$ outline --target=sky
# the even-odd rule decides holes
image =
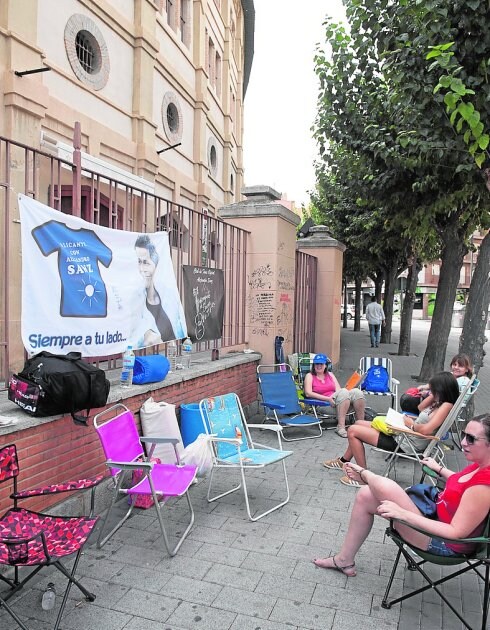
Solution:
[[[316,147],[310,130],[315,118],[318,89],[313,60],[317,42],[325,42],[323,22],[327,14],[338,21],[346,19],[341,0],[305,0],[298,4],[297,0],[255,0],[255,35],[254,56],[250,79],[244,102],[244,162],[246,186],[267,185],[275,189],[298,206],[307,205],[309,199],[308,190],[313,190],[315,181],[313,163],[317,155]]]

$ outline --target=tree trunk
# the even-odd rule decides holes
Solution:
[[[463,263],[463,259],[468,250],[465,243],[458,230],[457,222],[446,226],[443,237],[444,242],[441,260],[440,274],[432,320],[418,381],[427,382],[432,375],[443,370],[455,298],[460,275],[460,270]]]
[[[462,332],[459,345],[459,352],[466,354],[471,358],[476,374],[483,364],[484,353],[484,345],[486,341],[485,331],[488,315],[488,310],[490,299],[490,232],[488,232],[482,242],[479,251],[478,258],[471,282]]]
[[[343,322],[343,328],[347,328],[347,320],[348,322],[347,313],[348,311],[347,306],[347,279],[344,275],[343,280],[343,294],[344,312],[342,316]]]
[[[356,275],[355,282],[355,312],[354,327],[354,331],[361,331],[360,321],[361,309],[362,285],[362,278]]]
[[[392,262],[390,267],[385,268],[385,286],[383,308],[385,315],[385,325],[381,331],[381,343],[391,343],[392,324],[393,312],[393,304],[395,291],[396,279],[398,271],[398,261],[396,260]]]
[[[411,338],[411,328],[413,311],[415,300],[418,275],[422,267],[420,261],[414,257],[412,264],[409,267],[405,295],[404,295],[400,326],[400,334],[398,352],[398,356],[409,356],[410,352]]]
[[[382,289],[384,278],[384,274],[377,274],[375,278],[374,277],[375,293],[376,300],[380,305],[382,302]]]

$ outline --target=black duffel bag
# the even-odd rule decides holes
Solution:
[[[72,352],[65,355],[57,355],[44,351],[26,361],[23,369],[19,374],[12,377],[9,386],[9,398],[31,415],[39,417],[70,413],[75,423],[87,425],[90,409],[102,407],[106,404],[110,388],[110,384],[105,376],[105,372],[97,367],[82,360],[80,352]],[[82,410],[87,410],[86,416],[75,413]]]

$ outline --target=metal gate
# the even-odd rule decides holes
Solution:
[[[293,352],[314,352],[315,342],[316,308],[317,284],[317,258],[304,252],[296,251],[295,268],[295,311],[293,341]]]

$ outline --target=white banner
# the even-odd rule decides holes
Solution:
[[[34,354],[43,350],[63,354],[78,350],[85,357],[110,355],[123,352],[130,343],[136,349],[172,339],[187,337],[186,323],[173,269],[167,232],[143,234],[112,229],[92,224],[76,217],[59,212],[24,195],[19,195],[22,244],[22,340],[27,351]]]

